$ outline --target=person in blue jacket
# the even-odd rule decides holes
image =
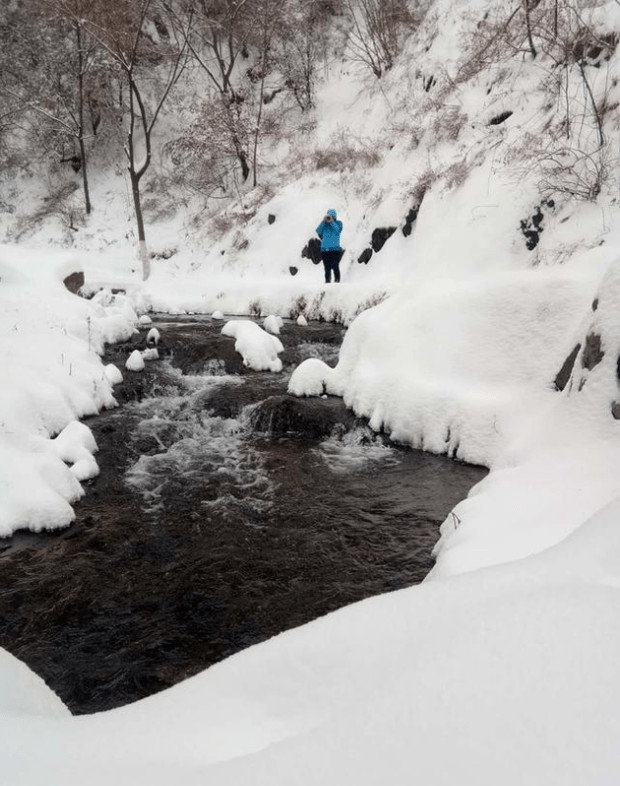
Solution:
[[[334,282],[339,284],[340,280],[339,264],[342,254],[342,250],[340,244],[340,237],[343,227],[343,222],[337,219],[337,212],[333,209],[329,209],[316,230],[317,233],[321,239],[321,256],[323,261],[325,272],[325,282],[330,284],[332,272],[334,276]]]

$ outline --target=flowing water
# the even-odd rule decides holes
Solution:
[[[229,339],[209,320],[161,321],[160,360],[149,363],[144,374],[129,374],[116,393],[123,406],[88,421],[98,441],[101,476],[90,483],[73,527],[57,535],[18,535],[4,543],[0,574],[0,644],[31,665],[75,712],[92,712],[124,704],[165,688],[246,647],[354,601],[421,582],[432,565],[431,550],[438,536],[438,526],[485,470],[392,444],[352,416],[339,399],[294,399],[284,394],[291,369],[307,356],[335,363],[343,330],[331,324],[285,325],[283,333],[285,371],[280,375],[245,370]],[[122,367],[127,354],[144,341],[144,334],[132,342],[110,348],[108,360]]]

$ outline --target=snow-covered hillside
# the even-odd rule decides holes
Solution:
[[[50,783],[208,783],[333,784],[421,781],[430,784],[615,784],[620,778],[617,738],[620,496],[620,208],[616,173],[620,154],[620,5],[613,0],[560,3],[566,26],[552,36],[554,2],[534,6],[530,43],[523,9],[504,0],[434,0],[389,71],[380,78],[340,57],[326,60],[311,120],[287,116],[288,132],[264,148],[264,182],[207,208],[194,197],[146,218],[153,273],[143,282],[134,248],[131,205],[122,172],[93,174],[93,214],[62,251],[67,233],[50,217],[19,244],[1,247],[2,366],[9,381],[1,394],[0,533],[22,526],[68,525],[81,480],[97,471],[87,433],[75,429],[75,419],[112,404],[112,375],[96,356],[103,344],[131,333],[137,314],[151,310],[331,319],[349,326],[336,368],[311,358],[294,373],[288,390],[296,395],[332,394],[402,443],[488,466],[492,471],[446,519],[436,551],[437,565],[425,585],[357,604],[246,652],[161,695],[93,718],[65,718],[44,689],[11,660],[1,667],[29,699],[0,698],[0,753],[10,786]],[[344,221],[342,284],[323,285],[321,268],[300,255],[328,207]],[[78,266],[85,270],[85,292],[123,288],[127,296],[80,300],[61,289],[59,280]],[[35,176],[11,182],[17,213],[1,216],[9,240],[28,200],[41,194]],[[165,200],[152,174],[153,199]],[[170,134],[175,122],[168,116],[161,134]],[[32,739],[40,740],[37,760],[31,754]]]

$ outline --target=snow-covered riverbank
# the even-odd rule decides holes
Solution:
[[[449,282],[419,293],[416,310],[396,298],[357,319],[349,332],[333,377],[349,404],[412,443],[436,449],[443,429],[450,428],[459,454],[488,461],[495,469],[447,519],[434,582],[357,604],[245,652],[175,688],[131,706],[92,717],[71,718],[43,685],[8,655],[3,656],[1,705],[4,729],[0,746],[6,782],[12,784],[74,783],[167,783],[173,777],[187,783],[345,783],[371,783],[413,772],[430,784],[448,784],[467,773],[482,783],[612,783],[620,771],[615,710],[620,684],[615,674],[620,640],[616,619],[620,573],[617,502],[586,523],[590,515],[620,492],[616,463],[620,454],[608,405],[616,384],[613,353],[590,371],[576,367],[573,390],[560,393],[545,390],[549,372],[563,352],[561,337],[546,344],[543,356],[531,354],[555,326],[588,332],[593,318],[607,337],[615,335],[615,266],[611,266],[597,311],[585,322],[575,317],[597,291],[593,281],[541,271],[459,288],[459,309],[454,308],[455,287]],[[4,444],[3,483],[15,502],[2,508],[15,516],[34,509],[32,522],[55,521],[48,497],[61,500],[67,477],[73,478],[56,523],[67,524],[67,503],[78,496],[75,439],[68,453],[56,451],[54,435],[79,417],[113,403],[110,382],[95,350],[133,332],[136,317],[125,298],[86,302],[64,291],[59,281],[68,269],[42,257],[6,257],[1,280],[11,307],[5,311],[4,352],[4,367],[11,370],[3,405]],[[477,567],[522,557],[524,561],[476,571]],[[514,296],[512,310],[500,303],[507,286]],[[11,485],[12,471],[26,466],[18,484]],[[521,318],[511,330],[505,315]],[[93,451],[81,432],[81,449]],[[32,738],[38,739],[36,759],[31,752]],[[579,392],[579,373],[588,381]],[[576,534],[554,546],[573,529]]]

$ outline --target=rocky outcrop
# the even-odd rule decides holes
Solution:
[[[582,357],[582,367],[590,371],[598,365],[604,357],[604,353],[601,348],[601,336],[594,333],[589,333],[586,338],[585,345]]]
[[[66,288],[73,294],[79,294],[80,290],[84,284],[85,280],[83,272],[74,272],[64,278],[63,283]]]
[[[567,357],[556,377],[554,383],[557,390],[560,391],[564,390],[571,376],[579,352],[582,344],[578,343]]]

